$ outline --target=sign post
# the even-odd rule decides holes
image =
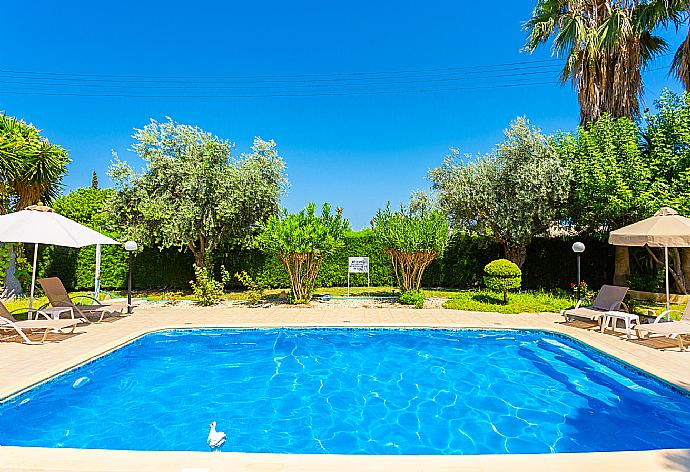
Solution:
[[[367,273],[368,289],[368,293],[370,297],[370,280],[369,261],[369,257],[348,257],[348,298],[350,295],[350,274],[360,274]]]

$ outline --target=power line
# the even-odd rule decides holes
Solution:
[[[291,80],[252,80],[251,83],[310,83],[335,82],[371,80],[384,80],[406,78],[438,77],[447,76],[461,76],[469,74],[483,74],[495,72],[504,72],[530,70],[535,69],[561,67],[558,65],[543,65],[531,67],[520,67],[495,70],[460,72],[432,73],[426,74],[365,77]],[[53,77],[37,77],[17,75],[11,75],[0,73],[0,77],[15,79],[40,80],[99,83],[147,83],[168,84],[181,83],[186,84],[190,83],[195,84],[214,84],[237,83],[234,81],[225,80],[221,81],[173,80],[134,80],[112,79],[96,79]]]
[[[164,95],[118,94],[111,93],[105,94],[96,93],[58,92],[3,91],[3,93],[22,95],[72,96],[87,97],[117,97],[140,98],[174,98],[178,99],[189,98],[259,98],[282,97],[304,97],[327,96],[372,95],[417,93],[426,93],[448,91],[460,91],[490,89],[510,88],[526,86],[531,86],[560,84],[559,80],[558,81],[540,82],[509,84],[492,85],[488,86],[443,88],[425,89],[391,90],[367,91],[327,92],[291,93],[251,94],[231,95]]]
[[[110,93],[103,90],[98,90],[88,94],[83,91],[76,92],[41,90],[3,90],[5,94],[22,95],[98,97],[155,98],[175,98],[179,99],[190,98],[250,98],[295,97],[341,96],[362,95],[383,95],[439,92],[499,89],[533,86],[561,84],[563,81],[521,82],[459,87],[447,87],[419,89],[373,90],[347,90],[340,92],[319,89],[325,87],[337,86],[343,88],[354,86],[381,86],[413,84],[453,80],[500,78],[505,75],[479,77],[459,77],[448,79],[443,79],[415,81],[408,81],[343,84],[277,86],[217,87],[157,87],[125,86],[129,88],[163,88],[173,89],[177,88],[194,89],[204,88],[213,90],[227,88],[263,89],[268,88],[280,90],[272,93],[242,94],[225,95],[221,94],[190,94],[184,95],[156,94]],[[0,80],[0,83],[8,83],[12,85],[37,85],[43,87],[60,87],[103,88],[107,85],[89,84],[38,83],[30,83],[7,81]],[[293,90],[284,90],[292,87],[297,87],[313,89],[305,93]],[[552,70],[532,73],[512,74],[506,75],[527,75],[541,73],[552,73]],[[668,66],[644,70],[647,72],[652,72],[669,68]],[[126,87],[124,86],[109,86],[113,87]]]
[[[104,88],[163,89],[269,89],[302,88],[342,87],[357,86],[381,86],[424,83],[501,78],[510,77],[521,77],[545,74],[554,74],[554,70],[489,75],[470,77],[457,77],[431,78],[419,80],[401,80],[373,82],[311,84],[307,83],[280,85],[250,85],[244,84],[224,85],[215,85],[208,83],[194,83],[182,85],[168,85],[168,83],[159,85],[133,85],[128,83],[112,84],[96,84],[92,83],[84,84],[53,82],[29,82],[14,80],[1,80],[6,77],[0,76],[0,83],[15,85],[31,85],[61,87]]]
[[[247,79],[270,78],[293,78],[345,76],[373,75],[411,73],[453,71],[481,68],[493,68],[518,65],[563,62],[561,59],[548,59],[544,60],[522,61],[516,62],[481,65],[474,65],[455,67],[422,69],[387,71],[355,72],[339,73],[317,74],[293,74],[271,75],[252,75],[230,76],[179,76],[157,75],[132,75],[98,74],[64,73],[56,72],[26,71],[4,69],[0,69],[3,73],[26,74],[56,76],[87,77],[112,78],[143,78],[167,80],[168,79]]]

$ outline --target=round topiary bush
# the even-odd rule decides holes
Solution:
[[[504,303],[508,303],[508,290],[520,288],[521,284],[521,270],[516,264],[506,259],[499,259],[491,262],[484,267],[485,276],[484,281],[488,289],[499,292],[503,292],[504,299]]]

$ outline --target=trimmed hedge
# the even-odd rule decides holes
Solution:
[[[489,238],[461,234],[453,236],[442,258],[434,262],[425,273],[423,286],[464,288],[481,286],[484,265],[503,256],[501,247]],[[528,249],[527,259],[522,269],[523,289],[566,288],[576,279],[575,257],[570,248],[576,238],[536,238]],[[325,259],[317,281],[319,287],[343,286],[347,285],[347,258],[351,256],[370,256],[371,286],[394,286],[396,282],[388,256],[375,242],[369,230],[348,235],[343,249]],[[188,289],[193,278],[193,257],[189,253],[171,249],[160,251],[149,247],[134,257],[134,286],[138,289]],[[93,289],[93,272],[95,265],[95,247],[81,249],[55,248],[43,252],[41,274],[60,276],[70,289],[83,290]],[[271,288],[289,287],[288,277],[280,261],[257,250],[223,247],[216,252],[216,269],[222,264],[231,274],[245,270],[256,280]],[[578,237],[588,247],[582,258],[582,277],[592,287],[597,288],[611,279],[613,274],[614,248],[601,240]],[[120,289],[126,287],[127,267],[127,253],[120,247],[104,247],[102,253],[102,288],[107,289]],[[352,286],[366,286],[366,275],[351,275]],[[241,288],[240,283],[233,277],[228,288]]]
[[[485,284],[489,290],[497,291],[503,293],[504,303],[508,303],[508,291],[512,289],[518,289],[521,285],[521,271],[515,263],[506,259],[498,259],[491,262],[484,267],[485,274],[484,279]]]
[[[522,268],[522,286],[526,289],[568,288],[576,279],[576,263],[570,246],[577,239],[585,243],[587,249],[582,258],[582,277],[591,287],[596,288],[612,279],[614,264],[614,248],[603,241],[592,238],[569,238],[536,238],[528,248],[526,261]],[[425,272],[422,286],[429,287],[469,288],[481,286],[484,266],[491,261],[503,257],[503,250],[492,238],[458,233],[451,238],[442,257],[433,262]],[[344,247],[336,253],[325,258],[317,282],[318,287],[343,286],[347,285],[347,259],[351,256],[369,256],[372,286],[394,286],[396,282],[388,256],[376,242],[370,229],[347,235]],[[189,289],[194,276],[192,255],[174,248],[160,251],[155,248],[146,248],[134,257],[134,286],[138,289]],[[40,276],[60,276],[68,288],[76,290],[88,290],[93,288],[93,274],[95,267],[95,247],[73,249],[41,246]],[[220,279],[220,266],[224,265],[230,274],[245,271],[255,280],[270,288],[290,287],[287,273],[280,261],[257,250],[251,250],[228,245],[215,251],[216,277]],[[86,188],[78,190],[56,200],[53,207],[60,214],[119,239],[118,228],[112,226],[111,218],[104,211],[111,190]],[[102,246],[101,284],[104,289],[123,289],[127,281],[127,254],[122,247]],[[365,286],[367,282],[366,274],[352,274],[351,281],[352,286]],[[243,288],[234,276],[229,284],[229,288]]]

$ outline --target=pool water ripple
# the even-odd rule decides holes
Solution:
[[[565,337],[541,332],[515,331],[351,329],[286,329],[234,330],[175,330],[147,335],[97,360],[0,404],[0,445],[149,450],[207,450],[205,443],[209,423],[214,419],[229,438],[223,451],[293,453],[386,454],[473,454],[577,452],[690,447],[690,396]]]

